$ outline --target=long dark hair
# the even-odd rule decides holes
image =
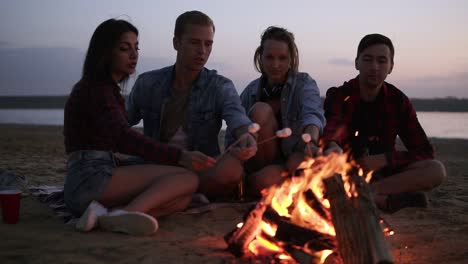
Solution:
[[[98,81],[111,80],[111,73],[112,51],[116,46],[122,35],[127,32],[133,32],[138,36],[138,29],[130,23],[124,20],[110,19],[103,22],[97,27],[92,36],[88,48],[83,66],[82,76],[82,80]]]
[[[264,43],[269,39],[285,42],[288,46],[288,49],[291,61],[290,70],[294,72],[298,72],[299,62],[299,56],[298,49],[295,43],[295,39],[293,34],[286,29],[280,27],[270,26],[262,33],[260,46],[256,50],[254,56],[254,63],[255,69],[259,72],[264,74],[263,67],[261,60],[261,56],[264,50]]]

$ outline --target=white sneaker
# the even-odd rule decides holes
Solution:
[[[97,226],[98,222],[98,217],[104,215],[108,213],[108,210],[99,203],[96,201],[92,201],[86,210],[83,214],[78,220],[75,226],[77,230],[84,232],[88,232],[95,228]]]
[[[115,210],[111,212],[106,214],[99,217],[99,224],[101,228],[108,231],[125,233],[132,235],[142,235],[142,236],[154,234],[158,228],[158,224],[157,220],[153,217],[147,214],[139,212],[128,211],[120,210]]]

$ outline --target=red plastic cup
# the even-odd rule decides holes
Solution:
[[[18,222],[19,218],[20,205],[21,191],[19,190],[1,190],[0,193],[0,199],[2,211],[3,221],[8,224],[15,224]]]

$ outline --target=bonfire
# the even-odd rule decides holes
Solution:
[[[265,263],[393,263],[393,259],[384,236],[394,234],[379,217],[367,183],[371,180],[372,172],[365,172],[345,154],[329,154],[331,155],[306,160],[293,175],[287,175],[281,184],[264,190],[261,199],[245,217],[243,223],[239,223],[233,230],[225,236],[229,251],[246,262]]]

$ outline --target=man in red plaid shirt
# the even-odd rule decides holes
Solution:
[[[394,65],[394,47],[390,39],[380,34],[371,34],[365,36],[359,43],[355,65],[359,73],[357,77],[345,83],[340,87],[330,88],[327,92],[324,105],[327,124],[324,130],[323,139],[326,148],[325,154],[332,152],[347,152],[365,169],[374,171],[374,178],[371,184],[377,206],[386,212],[394,212],[404,207],[413,206],[427,206],[427,198],[421,191],[429,190],[441,184],[446,176],[445,168],[442,163],[434,159],[434,151],[426,135],[417,118],[414,108],[406,95],[394,86],[384,81],[391,72]],[[405,151],[395,150],[395,140],[398,135],[406,147]]]

